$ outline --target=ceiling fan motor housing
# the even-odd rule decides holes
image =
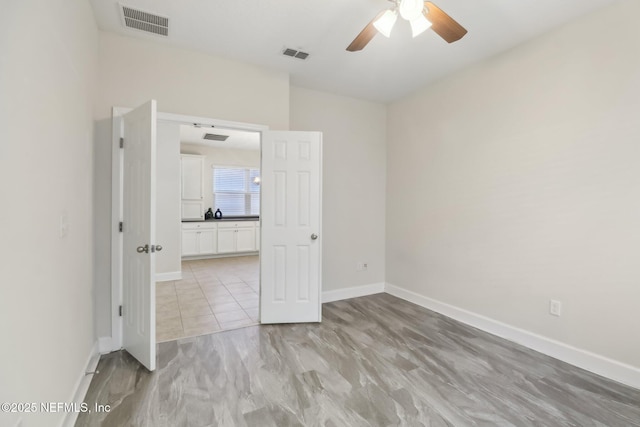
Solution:
[[[402,17],[406,20],[411,21],[417,18],[422,14],[424,7],[424,0],[401,0],[399,3],[399,12]]]

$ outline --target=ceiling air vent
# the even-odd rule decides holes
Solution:
[[[123,21],[126,27],[148,32],[159,35],[168,36],[168,18],[146,12],[121,5]]]
[[[206,133],[203,138],[203,139],[207,140],[218,141],[225,141],[230,137],[227,135],[220,135],[216,134]]]
[[[309,53],[304,52],[289,48],[285,48],[282,53],[285,56],[287,56],[303,60],[307,59],[309,55]]]

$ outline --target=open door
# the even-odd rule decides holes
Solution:
[[[262,234],[260,255],[261,271],[261,308],[260,317],[261,323],[321,322],[321,250],[322,244],[321,221],[321,209],[322,133],[316,132],[264,131],[262,135],[261,226]]]
[[[123,176],[123,300],[122,308],[123,326],[123,348],[150,371],[154,371],[156,366],[155,293],[155,252],[161,250],[161,246],[155,246],[155,234],[156,190],[155,186],[156,168],[156,101],[153,100],[122,116],[122,134],[124,151]]]

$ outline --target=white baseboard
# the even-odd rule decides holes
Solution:
[[[176,271],[174,272],[160,273],[156,273],[155,278],[156,282],[173,281],[182,279],[182,272],[180,271]]]
[[[458,307],[435,300],[397,286],[387,283],[384,288],[387,293],[416,304],[492,334],[514,342],[544,354],[602,376],[632,387],[640,389],[640,369],[630,365],[536,334],[463,309]]]
[[[216,254],[200,255],[184,256],[180,257],[184,261],[199,260],[210,259],[227,258],[249,256],[254,256],[259,255],[259,251],[250,251],[246,252],[239,252]]]
[[[385,284],[383,282],[371,284],[356,286],[337,290],[325,291],[322,294],[322,302],[325,303],[358,297],[380,293],[384,292],[385,288]]]
[[[98,350],[99,354],[105,354],[109,353],[113,351],[112,337],[108,336],[110,337],[99,337],[98,340]]]
[[[95,371],[99,361],[100,356],[98,351],[99,343],[95,342],[89,354],[86,362],[84,365],[74,388],[74,392],[70,401],[70,403],[74,403],[77,407],[83,402],[90,385],[93,375],[86,375],[86,372],[91,372]],[[78,417],[79,413],[74,411],[69,411],[65,416],[61,424],[62,427],[73,427]]]

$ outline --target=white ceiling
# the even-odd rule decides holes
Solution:
[[[228,129],[205,127],[198,127],[186,125],[180,125],[180,139],[181,143],[186,143],[204,145],[219,148],[225,148],[245,150],[253,150],[258,151],[260,148],[260,134],[257,132],[252,132]],[[204,140],[203,137],[207,133],[230,136],[226,141],[218,141]]]
[[[426,84],[480,60],[512,47],[576,17],[616,1],[610,0],[438,0],[433,2],[469,30],[461,41],[449,45],[431,30],[412,40],[408,23],[399,18],[389,40],[378,33],[363,51],[352,53],[344,50],[365,25],[381,10],[388,8],[392,4],[383,0],[122,0],[122,4],[169,17],[169,37],[156,36],[125,28],[121,22],[117,0],[90,0],[101,29],[239,60],[289,72],[294,85],[383,102],[397,99]],[[310,57],[305,61],[282,56],[281,52],[286,46],[310,53]]]

